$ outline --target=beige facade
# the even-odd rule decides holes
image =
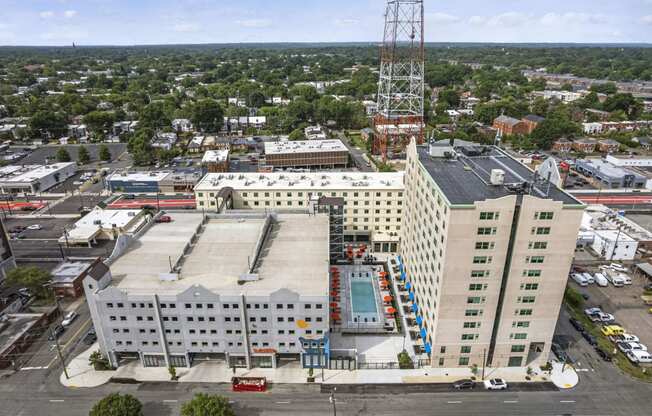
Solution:
[[[401,252],[408,280],[412,285],[432,350],[431,357],[433,367],[482,366],[484,356],[491,367],[537,365],[545,362],[548,355],[564,292],[583,210],[580,203],[558,190],[550,197],[504,192],[503,187],[475,183],[475,176],[466,178],[465,174],[472,174],[474,164],[464,160],[443,162],[430,169],[421,161],[429,156],[413,144],[409,146],[405,180],[405,205],[401,244]],[[455,191],[460,187],[467,187],[464,202]],[[497,152],[496,157],[501,158],[500,166],[504,166],[508,156]],[[461,169],[449,177],[442,169]],[[449,183],[457,179],[461,180],[459,185]],[[476,187],[478,199],[474,200],[473,194]],[[481,163],[493,160],[488,158]]]
[[[198,210],[217,210],[217,194],[223,187],[231,187],[233,191],[233,208],[248,210],[308,210],[310,198],[314,196],[340,197],[344,198],[344,230],[346,242],[371,243],[371,248],[377,252],[398,252],[398,248],[404,207],[403,196],[403,173],[373,173],[367,174],[344,172],[330,172],[326,173],[277,173],[207,174],[195,188],[195,194]]]

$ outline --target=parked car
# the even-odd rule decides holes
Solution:
[[[620,342],[640,342],[639,337],[638,337],[634,335],[628,334],[624,334],[611,336],[608,338],[613,342],[615,343]]]
[[[588,281],[582,274],[576,273],[572,273],[571,276],[572,280],[573,280],[579,285],[583,287],[588,286]]]
[[[581,333],[583,337],[591,346],[595,346],[597,345],[597,341],[596,337],[595,337],[588,332],[585,331]]]
[[[597,285],[601,287],[604,287],[608,286],[609,281],[603,273],[596,273],[594,276],[595,281]]]
[[[645,345],[635,342],[618,342],[617,345],[618,349],[622,351],[624,353],[628,351],[636,350],[643,351],[647,351],[647,347]]]
[[[588,284],[592,284],[595,283],[595,280],[592,274],[587,272],[584,272],[582,275],[586,280]]]
[[[77,318],[78,314],[76,312],[72,311],[65,315],[65,316],[61,324],[63,327],[67,327],[71,325],[73,321]]]
[[[41,230],[42,228],[43,227],[39,224],[34,224],[27,227],[28,230]]]
[[[170,216],[164,215],[159,217],[156,220],[157,223],[169,223],[173,220],[172,219]]]
[[[620,274],[616,274],[612,272],[611,273],[607,273],[607,279],[612,283],[614,287],[621,287],[625,285],[625,280]]]
[[[28,228],[25,226],[15,226],[9,230],[9,233],[19,233],[24,231]]]
[[[606,325],[601,328],[601,330],[602,334],[606,336],[619,335],[621,335],[625,333],[625,329],[623,327],[616,325]]]
[[[508,386],[505,380],[499,378],[495,378],[495,379],[486,380],[484,381],[484,385],[487,390],[505,390],[509,387]]]
[[[58,339],[61,334],[65,331],[64,327],[60,325],[56,325],[52,330],[49,335],[48,338],[49,341],[53,341],[56,339]]]
[[[630,350],[625,353],[626,356],[631,362],[639,364],[642,363],[652,363],[652,355],[646,351],[636,350]]]
[[[571,324],[577,331],[582,332],[584,331],[584,328],[580,321],[571,317],[570,319],[569,317],[569,321]]]
[[[96,333],[94,327],[91,327],[82,340],[83,343],[87,345],[91,345],[98,340],[97,339]]]
[[[612,269],[616,271],[622,272],[626,272],[629,270],[621,264],[617,263],[612,263],[608,266]]]
[[[461,379],[463,380],[459,380],[454,383],[453,384],[453,388],[458,390],[473,389],[475,386],[475,382],[469,379]]]
[[[624,273],[621,273],[620,276],[623,280],[625,285],[632,285],[632,280],[630,276]]]
[[[603,361],[610,362],[612,361],[612,355],[608,352],[603,349],[596,346],[595,349],[597,354]]]

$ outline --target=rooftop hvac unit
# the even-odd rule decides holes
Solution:
[[[493,185],[503,185],[504,183],[505,178],[505,174],[504,170],[500,169],[493,169],[491,170],[490,183]]]
[[[102,221],[99,219],[95,220],[93,222],[94,225],[100,225],[101,227]]]

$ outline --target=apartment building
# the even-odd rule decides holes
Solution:
[[[219,360],[238,367],[276,367],[279,359],[302,360],[307,367],[314,361],[306,360],[308,344],[322,342],[320,354],[328,357],[329,309],[329,227],[327,215],[256,213],[244,213],[205,216],[199,212],[170,214],[172,222],[154,225],[143,233],[137,243],[111,264],[110,269],[92,270],[84,280],[84,289],[101,351],[114,367],[128,359],[137,359],[146,367],[189,366],[198,361]]]
[[[210,211],[219,209],[218,195],[222,189],[232,189],[233,208],[248,210],[307,210],[311,197],[344,197],[344,234],[345,242],[360,242],[371,244],[370,248],[377,252],[397,252],[398,248],[404,207],[403,196],[403,172],[388,173],[326,172],[317,173],[222,173],[208,174],[194,187],[198,210]]]
[[[296,167],[319,168],[334,168],[338,167],[347,168],[349,160],[349,150],[340,140],[334,139],[332,140],[281,141],[264,143],[265,151],[266,165],[278,168]]]
[[[417,147],[414,142],[409,146],[405,180],[405,197],[400,249],[405,269],[431,352],[432,365],[439,367],[464,367],[485,362],[491,367],[541,365],[547,359],[568,276],[584,206],[580,202],[540,177],[498,148],[478,146],[452,146],[446,142]]]

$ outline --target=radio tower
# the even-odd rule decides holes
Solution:
[[[413,136],[419,144],[423,142],[424,128],[424,9],[422,0],[387,0],[385,18],[384,37],[380,53],[380,75],[377,102],[377,113],[374,118],[375,135],[373,146],[373,154],[381,155],[384,160],[395,157],[402,153]]]

